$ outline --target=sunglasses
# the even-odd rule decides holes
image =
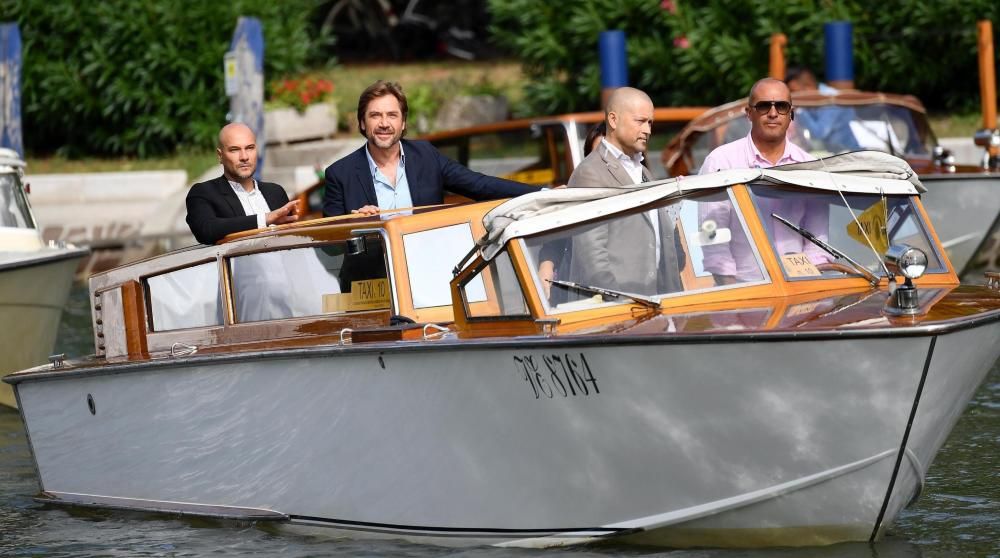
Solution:
[[[792,107],[791,103],[787,101],[760,101],[755,104],[750,106],[759,114],[768,114],[773,106],[776,110],[779,115],[786,115],[791,111]]]

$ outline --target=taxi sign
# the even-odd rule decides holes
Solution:
[[[821,274],[817,267],[812,263],[807,255],[803,253],[790,253],[781,256],[782,265],[788,277],[809,277],[816,276]]]
[[[889,246],[887,231],[887,202],[883,199],[874,204],[857,216],[857,222],[851,222],[846,226],[846,231],[849,236],[864,246],[868,246],[864,232],[878,253],[885,254]]]

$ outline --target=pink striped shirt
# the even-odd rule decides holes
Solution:
[[[703,247],[704,269],[716,275],[734,276],[740,281],[755,281],[763,278],[747,238],[738,222],[731,222],[731,204],[727,202],[709,202],[699,204],[699,223],[711,218],[721,228],[730,228],[733,237],[729,243]],[[705,160],[698,174],[705,174],[721,170],[737,168],[768,168],[775,166],[761,154],[748,134],[745,138],[725,144],[713,150]],[[767,216],[774,212],[809,230],[825,242],[828,236],[828,217],[825,206],[812,211],[804,199],[781,199],[767,200],[758,198],[762,211]],[[779,255],[790,253],[805,253],[815,265],[831,261],[830,255],[781,223],[771,218],[772,237]],[[816,159],[787,139],[784,152],[778,161],[778,165],[809,161]]]

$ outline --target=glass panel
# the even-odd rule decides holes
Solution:
[[[160,331],[221,325],[223,321],[222,316],[222,304],[217,263],[213,261],[195,266],[147,278],[146,283],[149,296],[153,331]]]
[[[526,302],[508,253],[504,251],[496,255],[493,260],[461,285],[467,315],[471,318],[496,317],[520,317],[529,315]],[[474,302],[481,286],[485,286],[486,298],[483,302]]]
[[[890,196],[883,198],[876,195],[850,194],[845,196],[852,210],[847,208],[838,194],[783,189],[769,185],[754,185],[751,189],[755,203],[787,278],[843,277],[845,273],[858,274],[843,269],[847,262],[836,258],[770,215],[776,214],[807,230],[823,241],[828,243],[877,275],[883,275],[881,262],[889,246],[897,244],[906,244],[924,251],[928,257],[928,273],[945,272],[934,245],[916,211],[910,198],[906,196]],[[865,237],[866,233],[878,256],[876,256]],[[861,225],[855,222],[852,209]]]
[[[817,157],[822,157],[854,150],[867,149],[882,151],[899,156],[929,156],[935,142],[928,132],[926,116],[901,106],[882,104],[869,104],[856,106],[834,105],[795,108],[795,118],[788,133],[794,143]]]
[[[18,228],[35,228],[21,184],[16,175],[12,173],[0,174],[0,226]]]
[[[392,303],[381,236],[368,234],[365,238],[366,252],[354,255],[347,254],[345,242],[321,246],[261,253],[235,257],[229,260],[232,277],[236,322],[250,322],[337,313],[391,309]]]
[[[717,191],[696,197],[660,202],[647,210],[580,225],[524,239],[524,247],[535,275],[534,279],[552,311],[559,312],[615,304],[628,304],[630,299],[588,291],[585,286],[655,297],[714,288],[719,285],[763,281],[766,277],[756,250],[748,246],[741,255],[739,274],[732,263],[724,267],[719,252],[728,250],[729,243],[746,236],[744,224],[727,191]],[[566,284],[549,283],[546,279],[576,283],[576,287]],[[718,280],[713,274],[730,276]]]
[[[471,227],[466,223],[403,235],[403,239],[414,309],[451,305],[450,281],[454,278],[452,272],[455,265],[463,257],[470,252],[474,245]],[[477,276],[467,287],[467,301],[478,302],[486,300],[485,290],[481,277]]]

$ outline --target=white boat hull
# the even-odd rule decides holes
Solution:
[[[878,537],[918,492],[931,461],[995,359],[1000,341],[1000,322],[934,336],[843,335],[794,339],[756,336],[753,341],[652,338],[640,343],[600,344],[540,339],[501,343],[379,344],[372,349],[324,348],[220,357],[194,356],[160,363],[23,378],[17,389],[42,488],[54,501],[207,515],[287,519],[290,525],[448,544],[490,544],[545,547],[617,537],[630,542],[684,546],[814,545]],[[552,358],[568,356],[575,364],[568,372]]]
[[[67,300],[76,268],[81,258],[86,255],[86,250],[72,249],[43,249],[33,252],[11,253],[0,254],[0,322],[3,326],[0,337],[0,378],[10,373],[44,363],[52,352],[55,342],[61,315]],[[14,395],[11,386],[0,382],[0,404],[15,407]]]
[[[956,272],[960,275],[967,271],[984,245],[988,235],[1000,218],[1000,175],[978,174],[931,175],[920,177],[927,190],[921,197],[925,208]]]

